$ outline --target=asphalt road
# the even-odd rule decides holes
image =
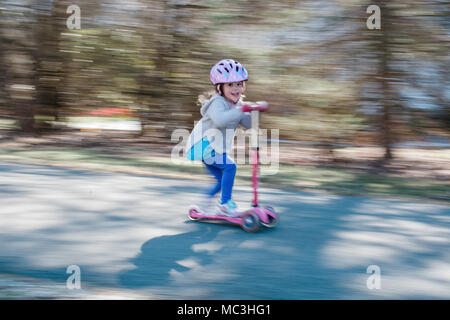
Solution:
[[[450,206],[413,202],[265,189],[261,181],[260,200],[271,205],[282,215],[277,228],[251,234],[231,225],[192,222],[187,220],[187,209],[198,197],[205,185],[199,182],[122,174],[110,174],[41,166],[1,163],[0,171],[0,297],[19,298],[100,298],[104,297],[166,299],[450,299]],[[245,208],[251,201],[250,186],[237,185],[233,196],[240,207]],[[76,273],[66,273],[71,265],[79,266],[80,289],[69,289]]]

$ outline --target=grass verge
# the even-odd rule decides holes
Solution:
[[[364,170],[280,164],[278,172],[272,175],[263,175],[260,179],[260,186],[303,191],[308,190],[323,191],[348,195],[371,196],[420,200],[433,200],[450,203],[450,186],[448,182],[429,178],[412,178],[390,175],[371,174]],[[173,163],[168,156],[152,155],[151,151],[140,148],[132,147],[116,152],[100,149],[47,147],[38,149],[16,148],[4,148],[0,150],[0,161],[33,164],[50,165],[74,168],[112,172],[124,172],[132,174],[161,176],[188,179],[203,179],[207,177],[201,163],[187,161],[180,163]],[[251,165],[238,165],[237,184],[251,184]]]

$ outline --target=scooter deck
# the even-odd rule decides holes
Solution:
[[[189,214],[190,217],[196,220],[201,220],[222,221],[227,221],[232,223],[239,224],[241,223],[241,217],[239,216],[233,217],[222,215],[203,213],[202,213],[196,210],[192,210]]]
[[[190,208],[188,218],[194,221],[205,222],[224,222],[232,224],[241,226],[245,231],[250,232],[255,232],[259,230],[260,222],[259,217],[255,214],[251,212],[247,211],[243,212],[238,215],[234,217],[227,216],[223,215],[212,215],[203,213],[195,208]]]

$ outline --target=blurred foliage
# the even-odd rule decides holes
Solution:
[[[373,0],[369,1],[344,0],[276,1],[236,0],[227,1],[205,0],[124,1],[112,0],[0,0],[0,119],[9,124],[14,120],[16,131],[42,133],[62,127],[54,125],[77,116],[85,116],[103,109],[129,110],[121,116],[140,120],[142,130],[138,133],[169,141],[172,131],[177,128],[191,129],[200,116],[196,102],[198,95],[210,89],[209,70],[214,63],[226,57],[232,57],[245,65],[250,75],[246,95],[249,101],[267,100],[272,110],[262,117],[263,126],[280,129],[280,138],[324,143],[332,148],[337,144],[377,144],[386,147],[385,159],[392,157],[390,149],[394,142],[432,135],[447,135],[450,127],[449,42],[448,1]],[[81,8],[81,30],[69,30],[66,26],[67,8],[74,3]],[[365,11],[371,3],[381,7],[381,30],[367,30],[366,21],[370,14]]]

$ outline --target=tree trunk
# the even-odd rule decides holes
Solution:
[[[392,56],[390,50],[390,40],[392,29],[392,23],[389,8],[384,0],[376,1],[380,7],[381,11],[381,30],[375,32],[381,32],[380,54],[379,77],[382,89],[382,96],[381,100],[382,106],[381,131],[381,141],[382,145],[385,150],[384,155],[384,160],[389,162],[393,157],[391,148],[392,142],[392,126],[391,117],[393,101],[393,94],[391,86],[392,85],[391,80],[392,76],[389,64]]]

